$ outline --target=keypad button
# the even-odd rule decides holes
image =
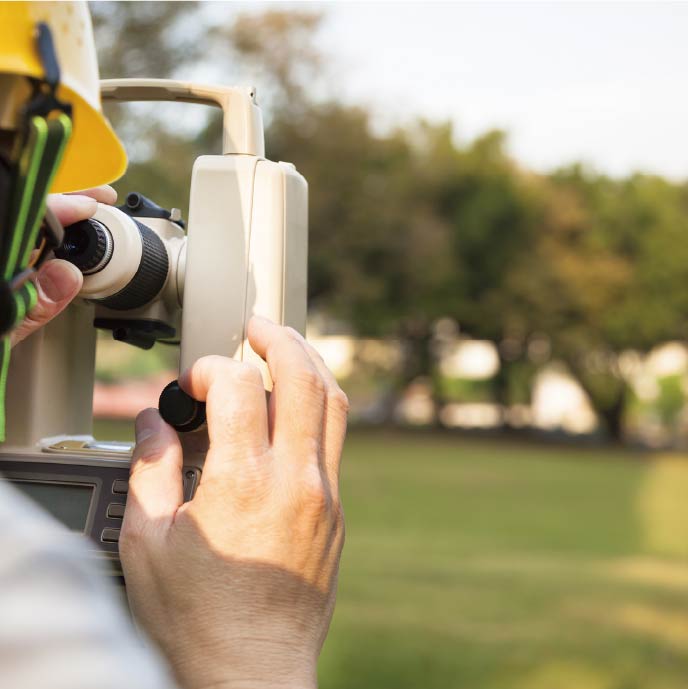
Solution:
[[[116,479],[112,485],[112,492],[115,494],[126,494],[128,491],[128,480]]]
[[[104,542],[111,542],[115,543],[118,542],[120,534],[120,529],[108,528],[104,528],[101,534],[101,540]]]
[[[123,518],[124,514],[125,504],[113,503],[108,505],[107,512],[107,518]]]

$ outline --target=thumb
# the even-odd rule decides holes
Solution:
[[[15,345],[63,311],[80,290],[83,282],[83,277],[78,268],[66,261],[56,259],[48,262],[39,270],[36,283],[38,294],[38,301],[22,323],[11,333],[11,344]]]
[[[123,533],[130,532],[138,533],[157,522],[165,526],[170,524],[183,500],[182,469],[182,448],[175,430],[163,421],[157,410],[150,408],[140,413],[136,420],[136,445],[133,452]]]

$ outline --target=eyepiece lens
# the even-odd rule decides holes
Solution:
[[[62,245],[55,250],[56,257],[69,261],[81,270],[85,274],[90,274],[101,271],[110,260],[113,250],[113,243],[108,229],[98,221],[92,219],[78,222],[65,228],[65,232]]]
[[[74,258],[79,256],[87,251],[90,241],[89,233],[81,226],[75,226],[71,232],[66,236],[62,246],[62,250],[66,254],[66,258]]]

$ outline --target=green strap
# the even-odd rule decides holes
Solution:
[[[9,280],[16,274],[22,245],[26,240],[26,223],[32,199],[36,190],[35,185],[46,144],[48,130],[47,121],[40,117],[33,117],[29,124],[28,138],[20,159],[16,185],[9,224],[10,240],[9,254],[3,260],[2,275],[5,280]]]
[[[47,192],[50,188],[72,130],[71,120],[65,114],[60,114],[58,118],[49,120],[46,144],[42,155],[46,164],[39,167],[35,185],[35,192],[29,201],[29,210],[26,222],[25,238],[27,238],[20,259],[20,267],[28,265],[32,251],[35,247],[39,229],[46,210]],[[55,161],[51,166],[48,161]]]
[[[56,118],[48,119],[37,116],[31,118],[26,142],[18,166],[9,224],[9,237],[5,238],[2,254],[0,258],[0,273],[7,282],[27,267],[36,242],[41,221],[45,213],[47,194],[59,166],[72,130],[71,119],[63,113]],[[10,337],[5,335],[0,344],[0,442],[5,440],[5,408],[6,386],[10,355]],[[31,281],[27,281],[14,294],[16,309],[15,325],[20,324],[37,302],[37,288]]]

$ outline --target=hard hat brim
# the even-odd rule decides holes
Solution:
[[[77,191],[114,182],[125,173],[127,165],[127,157],[124,149],[106,118],[100,113],[96,111],[75,92],[64,86],[59,89],[59,96],[73,105],[73,132],[50,190],[52,193]]]

